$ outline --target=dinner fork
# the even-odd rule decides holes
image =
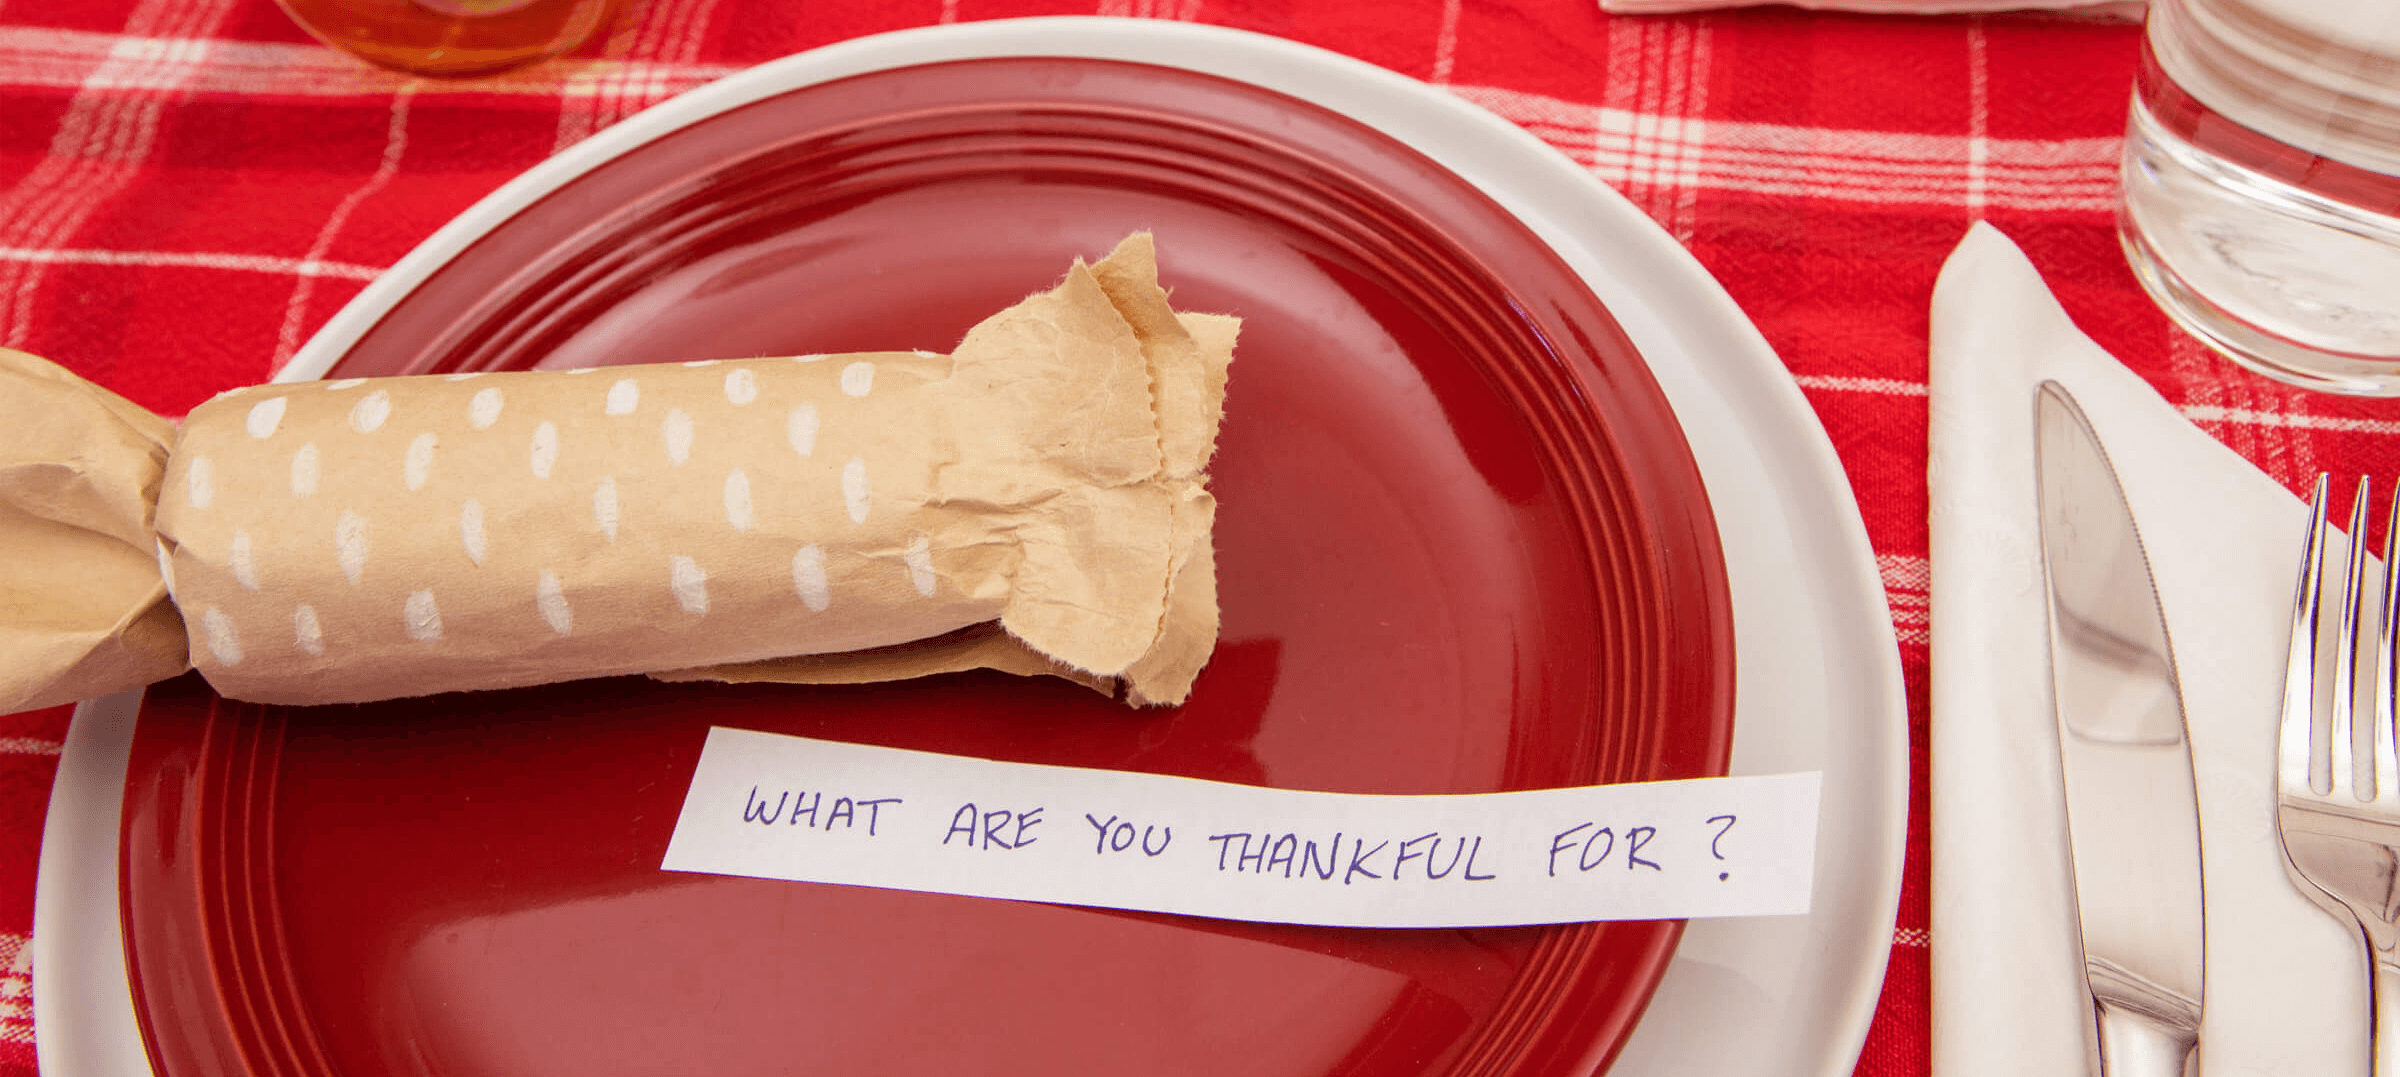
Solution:
[[[2372,1071],[2378,1077],[2400,1077],[2400,924],[2400,767],[2394,724],[2395,631],[2400,631],[2400,572],[2383,571],[2380,599],[2363,591],[2369,482],[2361,480],[2351,511],[2349,553],[2333,639],[2323,639],[2327,477],[2319,475],[2311,497],[2311,516],[2295,598],[2278,752],[2278,827],[2293,884],[2331,915],[2356,921],[2368,956]],[[2357,698],[2364,690],[2372,745],[2367,776],[2356,773]],[[2370,602],[2376,607],[2372,668],[2362,675],[2357,666],[2361,620]],[[2400,489],[2396,493],[2382,551],[2384,566],[2393,564],[2394,536],[2400,536]],[[2323,782],[2311,774],[2322,764]]]

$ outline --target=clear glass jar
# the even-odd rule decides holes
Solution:
[[[2400,2],[2346,0],[2153,0],[2125,151],[2120,231],[2136,276],[2176,321],[2235,362],[2281,380],[2327,391],[2400,396]]]

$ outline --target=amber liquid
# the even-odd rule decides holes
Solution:
[[[606,22],[617,0],[277,0],[296,22],[324,41],[378,65],[424,75],[461,76],[485,74],[545,59],[577,48]]]

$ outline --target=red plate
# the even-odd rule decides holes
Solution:
[[[1185,708],[1137,712],[1062,682],[976,673],[870,687],[694,686],[621,679],[352,707],[273,708],[227,703],[190,677],[152,690],[139,718],[122,833],[125,924],[138,1012],[163,1075],[914,1074],[1569,1074],[1603,1067],[1636,1020],[1681,931],[1676,921],[1479,930],[1352,930],[1258,925],[867,889],[664,873],[657,868],[706,729],[715,724],[999,758],[1351,792],[1467,792],[1721,774],[1731,735],[1732,649],[1723,565],[1696,467],[1645,364],[1581,281],[1515,220],[1466,183],[1363,125],[1257,87],[1168,69],[1085,59],[994,59],[904,68],[806,87],[711,116],[584,173],[470,243],[397,304],[335,367],[346,376],[948,346],[968,327],[1136,229],[1154,229],[1177,305],[1246,317],[1216,466],[1224,640]]]

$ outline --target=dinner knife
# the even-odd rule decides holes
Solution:
[[[2184,1074],[2197,1045],[2203,998],[2204,919],[2198,813],[2189,739],[2170,643],[2148,562],[2118,479],[2084,413],[2062,385],[2045,381],[2035,393],[2036,454],[2052,677],[2085,976],[2094,1007],[2097,1070],[2111,1077],[2149,1077]]]

